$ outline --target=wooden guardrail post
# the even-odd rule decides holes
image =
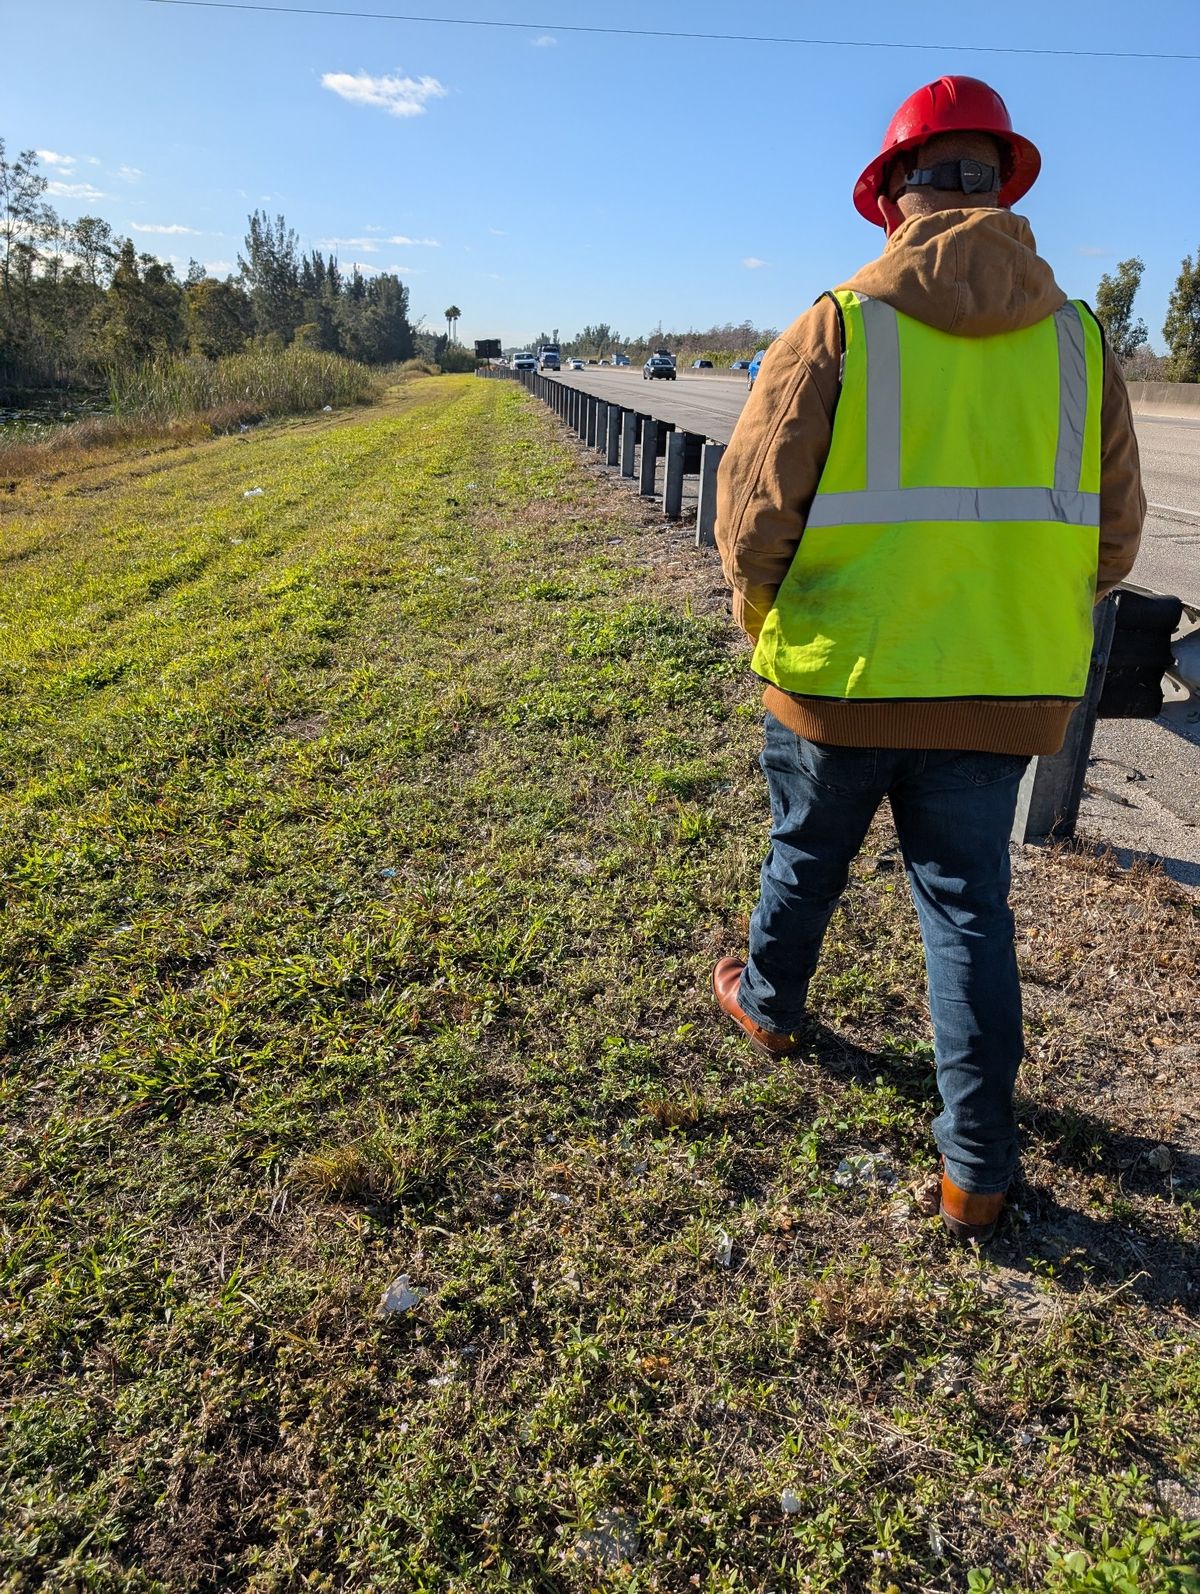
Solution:
[[[1075,830],[1116,620],[1116,597],[1112,593],[1094,608],[1094,642],[1085,694],[1071,716],[1063,746],[1056,755],[1032,758],[1019,790],[1012,840],[1021,843],[1051,838],[1070,839]]]
[[[681,518],[686,434],[676,430],[668,434],[662,505],[665,517],[672,520]]]
[[[637,417],[634,411],[626,409],[621,411],[620,473],[623,478],[632,479],[635,473],[635,452],[637,428]]]
[[[702,450],[696,535],[696,546],[715,547],[716,503],[718,469],[725,450],[725,445],[706,441]]]
[[[658,424],[654,418],[647,416],[642,418],[639,492],[641,496],[650,497],[655,496],[655,487],[657,456]]]

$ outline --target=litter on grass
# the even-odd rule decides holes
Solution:
[[[396,1278],[384,1291],[377,1309],[377,1315],[382,1316],[408,1312],[420,1302],[428,1293],[425,1289],[412,1286],[408,1274]]]
[[[785,1488],[781,1494],[781,1505],[784,1513],[790,1515],[799,1513],[803,1508],[803,1503],[799,1496],[791,1488]]]
[[[263,495],[265,490],[260,487],[255,487],[243,492],[243,498],[251,498]]]
[[[632,1521],[621,1512],[614,1510],[602,1510],[597,1515],[595,1528],[580,1533],[575,1542],[575,1552],[581,1558],[606,1567],[615,1567],[635,1559],[640,1549],[640,1538]]]
[[[733,1247],[733,1243],[727,1232],[722,1229],[718,1229],[717,1234],[718,1240],[715,1257],[717,1265],[726,1268],[731,1268]]]
[[[897,1183],[897,1174],[886,1157],[881,1153],[854,1153],[843,1159],[833,1175],[833,1183],[843,1189],[858,1184],[873,1184],[889,1189]]]

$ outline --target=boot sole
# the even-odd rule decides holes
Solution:
[[[990,1240],[995,1233],[998,1223],[998,1219],[989,1224],[968,1224],[950,1215],[943,1205],[939,1204],[939,1214],[944,1225],[952,1236],[961,1241],[982,1244]]]

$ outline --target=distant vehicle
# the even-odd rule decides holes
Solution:
[[[589,358],[587,362],[589,366],[595,366],[600,362],[595,358]]]
[[[747,383],[748,390],[752,390],[760,368],[763,357],[766,351],[761,349],[755,353],[749,365]]]
[[[514,354],[512,361],[512,368],[521,371],[536,371],[538,366],[538,360],[531,351],[522,351]]]
[[[552,343],[540,346],[538,353],[538,364],[542,370],[559,370],[561,365],[560,346]]]
[[[598,362],[600,366],[605,367],[609,366],[609,360],[606,358],[601,358]]]
[[[732,362],[730,367],[731,371],[748,371],[751,363],[749,360],[736,360]]]
[[[585,369],[585,363],[583,359],[579,357],[570,357],[567,362],[567,368],[573,370],[579,371]]]
[[[643,367],[643,380],[664,379],[675,380],[677,376],[675,365],[670,356],[666,354],[656,353],[647,360]]]
[[[703,359],[698,359],[692,362],[692,369],[699,370],[711,370],[715,368],[711,360]]]
[[[612,358],[612,364],[615,366],[628,367],[630,364],[630,359],[626,354],[620,353],[615,353]]]

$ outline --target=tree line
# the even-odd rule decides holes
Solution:
[[[193,260],[181,282],[171,265],[139,250],[102,218],[87,216],[68,223],[45,200],[47,180],[38,169],[36,151],[23,151],[10,162],[0,138],[0,394],[12,402],[40,389],[99,386],[114,369],[126,370],[164,355],[191,353],[214,359],[241,351],[256,341],[340,354],[372,365],[400,361],[415,355],[417,333],[409,318],[409,291],[396,275],[343,272],[335,257],[304,251],[283,217],[256,211],[250,218],[237,272],[220,279]]]
[[[1170,299],[1162,333],[1168,349],[1166,356],[1155,355],[1149,346],[1146,323],[1133,315],[1133,306],[1145,268],[1139,256],[1119,262],[1114,273],[1101,275],[1094,310],[1105,330],[1108,344],[1121,362],[1127,378],[1200,383],[1200,249],[1194,258],[1185,255]]]
[[[1138,256],[1119,262],[1113,274],[1101,275],[1094,306],[1109,343],[1129,379],[1200,382],[1200,249],[1194,259],[1185,257],[1169,301],[1163,332],[1168,354],[1156,355],[1149,346],[1146,322],[1134,316],[1133,306],[1146,267]],[[573,338],[559,343],[565,356],[603,357],[619,350],[635,358],[661,346],[676,353],[737,357],[768,346],[778,334],[774,328],[755,328],[750,322],[719,324],[704,330],[664,331],[662,327],[641,336],[623,337],[609,323],[588,324]],[[553,335],[541,331],[529,347],[536,349],[545,342],[561,342],[556,331]]]

